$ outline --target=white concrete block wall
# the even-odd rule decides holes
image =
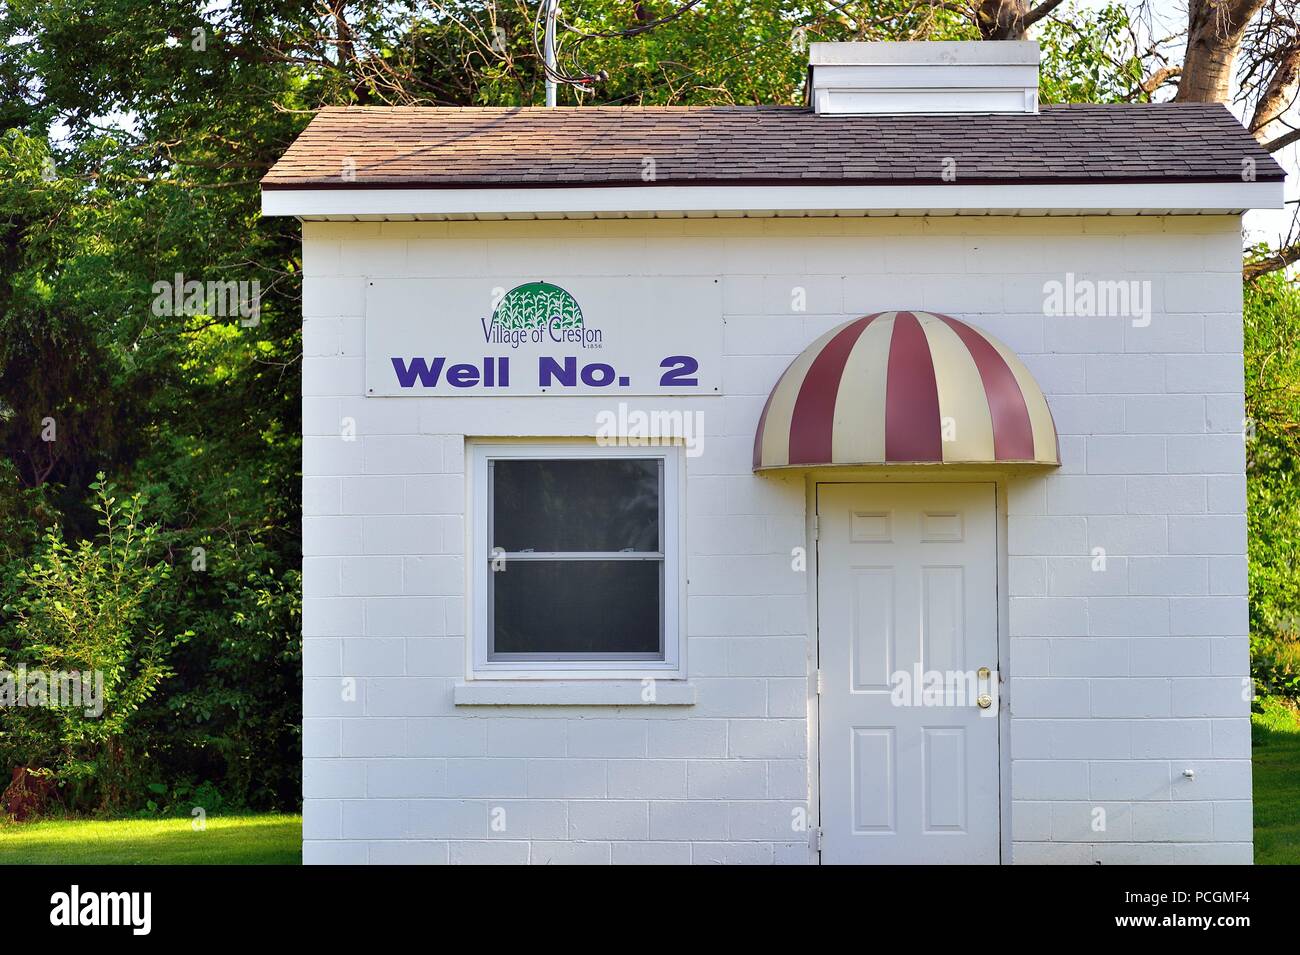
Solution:
[[[790,822],[809,799],[810,580],[790,569],[791,548],[804,545],[805,486],[798,476],[756,478],[749,472],[753,431],[766,394],[790,359],[821,331],[858,314],[906,305],[951,312],[1003,338],[1035,372],[1056,414],[1065,466],[1058,472],[1008,482],[1010,738],[1013,861],[1114,862],[1250,861],[1251,855],[1245,568],[1239,224],[1235,217],[1056,218],[910,218],[304,224],[304,850],[306,862],[693,863],[808,863],[808,837]],[[722,398],[629,400],[632,405],[703,410],[706,453],[686,460],[688,671],[699,692],[695,707],[454,706],[451,688],[465,676],[465,437],[590,435],[609,398],[363,398],[364,298],[367,277],[484,277],[485,283],[573,275],[722,275],[725,325]],[[1045,318],[1044,283],[1076,279],[1150,281],[1154,308],[1147,328],[1127,318]],[[806,290],[807,312],[791,312],[793,287]],[[1094,570],[1095,548],[1105,548],[1105,570]]]

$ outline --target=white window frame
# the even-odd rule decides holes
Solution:
[[[470,448],[469,556],[470,618],[469,678],[511,680],[590,680],[684,679],[684,662],[682,654],[684,574],[681,547],[684,513],[681,506],[682,458],[678,446],[608,447],[587,443],[522,442],[518,443],[471,443]],[[606,459],[616,457],[662,460],[661,543],[663,558],[663,660],[490,660],[488,631],[492,542],[488,540],[492,494],[489,485],[489,461],[507,459],[543,460],[566,459]]]

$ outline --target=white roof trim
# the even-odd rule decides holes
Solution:
[[[1283,182],[1239,182],[1235,183],[934,185],[930,186],[827,185],[611,186],[516,188],[273,189],[263,191],[262,214],[317,219],[563,217],[674,215],[861,214],[1236,214],[1249,209],[1283,209]]]

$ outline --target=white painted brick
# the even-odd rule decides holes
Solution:
[[[1089,711],[1088,684],[1087,680],[1046,678],[1029,678],[1017,677],[1012,680],[1011,695],[1013,716],[1040,718],[1056,717],[1087,716]]]
[[[1182,636],[1245,636],[1248,632],[1248,610],[1246,597],[1204,597],[1200,598],[1184,598],[1174,601],[1171,606],[1171,628],[1173,633]]]
[[[1104,565],[1101,561],[1103,555],[1085,557],[1054,557],[1047,560],[1048,592],[1051,596],[1112,596],[1128,592],[1128,559],[1121,556],[1104,556]]]
[[[609,797],[614,798],[684,799],[687,792],[687,779],[686,762],[682,760],[644,759],[617,759],[609,761],[608,768]]]
[[[1091,716],[1108,718],[1123,717],[1167,717],[1171,715],[1171,693],[1169,681],[1164,679],[1146,679],[1133,677],[1125,679],[1096,678],[1090,681]]]
[[[1131,754],[1131,736],[1128,725],[1121,721],[1109,719],[1061,719],[1045,721],[1049,740],[1049,752],[1052,758],[1073,760],[1080,759],[1117,759],[1128,758]]]
[[[1240,393],[1243,388],[1243,365],[1240,355],[1183,355],[1166,358],[1165,389],[1170,393],[1209,394],[1222,393],[1233,394]]]
[[[607,766],[605,760],[595,759],[528,759],[527,764],[527,793],[530,797],[561,798],[604,797],[607,793]]]
[[[1245,467],[1245,448],[1240,436],[1233,434],[1172,435],[1167,441],[1168,472],[1173,473],[1206,474],[1215,473],[1234,475],[1241,473]]]
[[[493,799],[501,799],[524,796],[527,790],[526,781],[526,759],[488,758],[450,758],[446,760],[446,793],[455,797],[487,797]]]
[[[530,865],[582,865],[607,866],[612,864],[612,845],[607,842],[536,842],[531,845]]]
[[[466,670],[464,640],[449,638],[418,637],[405,639],[406,655],[406,674],[412,676],[463,677]]]
[[[316,718],[307,717],[303,721],[302,749],[304,758],[315,757],[336,757],[341,755],[341,723],[340,719]]]
[[[406,672],[406,662],[405,641],[400,639],[370,638],[354,638],[342,640],[342,663],[339,673],[352,677],[381,676],[403,676]]]
[[[1206,757],[1212,754],[1211,735],[1211,720],[1174,720],[1145,718],[1128,722],[1132,740],[1132,756],[1136,758],[1161,758],[1180,759]]]
[[[766,763],[760,760],[731,759],[727,760],[690,760],[687,764],[687,790],[689,798],[724,799],[752,799],[764,796],[767,790]]]
[[[649,824],[649,803],[640,801],[602,800],[598,801],[573,801],[569,803],[569,838],[575,840],[642,840],[648,838]]]
[[[1141,402],[1147,399],[1125,399],[1121,397],[1105,395],[1061,395],[1053,398],[1050,404],[1053,418],[1059,434],[1086,435],[1118,433],[1125,431],[1126,409],[1130,402]],[[1136,430],[1129,426],[1128,431]]]
[[[403,493],[403,479],[399,477],[365,477],[350,476],[342,478],[342,512],[350,515],[399,514],[403,513],[402,497]]]
[[[1088,632],[1087,600],[1082,598],[1028,598],[1018,597],[1010,600],[1009,632],[1012,637],[1078,636]]]
[[[342,834],[345,839],[399,839],[405,837],[408,833],[409,805],[403,800],[351,799],[342,802]]]
[[[807,800],[810,790],[809,769],[807,761],[803,759],[780,759],[767,761],[768,797],[778,799]]]
[[[353,718],[342,720],[342,756],[350,757],[402,756],[406,754],[406,728],[403,720],[388,718]],[[364,690],[364,683],[358,688]]]
[[[1129,641],[1117,639],[1083,638],[1055,639],[1049,641],[1050,674],[1056,677],[1104,677],[1125,676],[1129,675]]]
[[[1115,512],[1124,498],[1125,482],[1124,477],[1100,476],[1095,473],[1085,476],[1057,475],[1047,484],[1047,510],[1049,514],[1063,515],[1089,516]],[[1089,451],[1089,468],[1092,469],[1092,457]],[[1083,552],[1082,546],[1075,553]]]
[[[1211,655],[1211,674],[1218,676],[1243,676],[1249,672],[1250,659],[1249,636],[1243,635],[1238,637],[1228,637],[1218,636],[1209,640]]]
[[[1170,634],[1170,601],[1164,598],[1127,596],[1129,597],[1090,597],[1087,601],[1089,632],[1095,636],[1161,636]]]
[[[358,556],[342,558],[340,562],[341,578],[340,592],[347,596],[374,596],[397,595],[402,592],[402,559],[397,557]]]
[[[1233,760],[1217,759],[1213,760],[1180,760],[1174,766],[1172,798],[1176,800],[1198,801],[1203,800],[1249,800],[1252,795],[1252,780],[1251,763],[1249,759]],[[1195,775],[1189,779],[1182,775],[1184,770],[1191,770]]]
[[[449,862],[453,865],[493,866],[498,865],[527,865],[530,860],[530,844],[526,842],[484,841],[462,841],[449,843]]]
[[[674,757],[706,758],[726,756],[728,722],[721,720],[689,719],[656,720],[648,725],[648,755],[653,758]]]
[[[807,640],[801,637],[778,637],[771,636],[752,639],[737,638],[729,641],[728,672],[734,676],[764,676],[768,677],[801,676],[807,673]]]
[[[1216,719],[1210,721],[1212,729],[1213,755],[1220,758],[1249,758],[1251,754],[1251,726],[1249,718],[1243,715],[1233,719]]]
[[[449,717],[409,719],[404,722],[408,749],[411,756],[473,756],[486,754],[486,720],[477,718]]]
[[[443,545],[443,524],[436,517],[388,517],[377,516],[362,518],[361,546],[352,553],[413,555],[438,553]]]
[[[1218,841],[1231,842],[1249,842],[1254,838],[1252,805],[1249,800],[1217,801],[1213,805],[1213,838]]]
[[[728,808],[726,803],[709,801],[665,801],[651,802],[649,806],[649,839],[662,841],[725,840],[728,836]]]
[[[616,757],[629,758],[646,756],[648,731],[645,722],[627,719],[596,719],[567,720],[567,755],[573,757]]]
[[[312,759],[308,758],[303,760],[303,780],[304,790],[322,798],[359,797],[366,795],[365,782],[365,762],[358,760],[328,759]]]
[[[331,676],[338,677],[342,675],[342,659],[341,640],[317,637],[303,640],[303,675],[307,677],[316,677]]]
[[[1168,800],[1170,796],[1170,768],[1168,763],[1160,760],[1103,760],[1089,763],[1090,793],[1092,799],[1131,800]]]
[[[408,597],[383,598],[378,597],[365,600],[365,627],[367,636],[410,637],[445,635],[444,605],[439,598]]]
[[[1012,829],[1012,838],[1018,841],[1048,841],[1051,837],[1051,820],[1053,803],[1020,800],[1013,803],[1011,815]]]
[[[1246,479],[1244,474],[1212,476],[1207,479],[1208,510],[1213,513],[1236,514],[1244,514],[1246,507]]]
[[[1017,637],[1012,640],[1012,651],[1011,658],[1015,677],[1045,677],[1052,676],[1049,652],[1050,641],[1046,639]],[[1004,675],[1008,672],[1005,666],[1003,670]]]
[[[439,759],[383,759],[365,761],[366,796],[387,798],[404,797],[425,798],[446,795],[446,762]]]
[[[1129,560],[1129,593],[1136,595],[1163,596],[1186,595],[1192,596],[1207,594],[1209,586],[1208,561],[1198,557],[1136,557]]]
[[[1155,639],[1136,639],[1130,642],[1132,672],[1136,676],[1211,676],[1210,641],[1206,640],[1175,636]]]
[[[1083,761],[1045,760],[1023,760],[1012,762],[1012,797],[1017,800],[1063,800],[1088,798],[1088,763]]]
[[[302,520],[302,541],[304,557],[346,555],[360,552],[362,539],[362,523],[359,518],[349,517],[312,517],[304,516]]]
[[[466,484],[462,474],[439,474],[407,478],[405,482],[405,512],[411,514],[464,514],[466,505]]]
[[[488,720],[487,737],[487,752],[489,756],[537,757],[562,756],[566,753],[566,734],[567,724],[565,720],[551,717],[533,717],[529,718],[499,718]]]
[[[364,438],[364,471],[368,474],[384,475],[405,474],[422,474],[442,470],[442,442],[438,437],[427,435],[373,435]]]
[[[341,490],[340,481],[333,477],[304,477],[302,484],[302,508],[304,516],[339,515],[341,506]]]
[[[1091,394],[1120,395],[1131,394],[1140,395],[1164,393],[1166,365],[1164,357],[1137,355],[1105,355],[1101,356],[1089,356],[1085,361],[1086,391]]]
[[[1051,804],[1051,836],[1054,841],[1066,843],[1075,842],[1095,843],[1113,841],[1126,841],[1132,839],[1132,807],[1126,802],[1106,802],[1092,800],[1083,802],[1059,802]]]
[[[1079,555],[1085,552],[1087,521],[1081,517],[1042,517],[1013,515],[1008,518],[1008,546],[1010,554],[1016,556],[1059,555]]]
[[[1199,395],[1144,395],[1121,399],[1123,407],[1124,430],[1131,434],[1156,435],[1171,435],[1180,433],[1199,434],[1206,430],[1205,398]],[[1084,433],[1096,433],[1099,429],[1094,428]],[[1056,415],[1055,402],[1052,410]]]
[[[342,839],[342,801],[313,798],[305,798],[303,804],[303,838],[307,840],[328,839]]]
[[[1172,680],[1172,715],[1176,717],[1243,717],[1249,710],[1249,695],[1252,691],[1247,680],[1231,677],[1217,678],[1177,678]]]
[[[1172,851],[1172,864],[1185,865],[1250,865],[1253,861],[1252,845],[1249,841],[1240,843],[1218,843],[1174,844],[1170,847]]]
[[[1242,308],[1242,289],[1240,281],[1231,274],[1202,273],[1172,276],[1165,281],[1165,307],[1168,311],[1196,313],[1209,312],[1240,312]]]
[[[807,750],[807,728],[805,720],[732,720],[728,722],[728,755],[740,758],[769,757],[795,757],[805,755]]]
[[[305,638],[337,636],[354,636],[362,633],[364,602],[358,598],[342,597],[308,597],[302,601],[302,631]]]
[[[396,841],[394,842],[372,842],[368,844],[368,864],[373,865],[449,865],[449,846],[448,842],[428,841]]]
[[[1087,439],[1087,466],[1090,474],[1157,474],[1166,472],[1166,438],[1150,435],[1094,435]]]
[[[1206,483],[1204,478],[1175,476],[1137,476],[1126,479],[1125,494],[1128,514],[1148,514],[1167,515],[1203,513],[1206,509]]]
[[[1246,530],[1244,516],[1171,516],[1169,526],[1170,552],[1178,554],[1221,554],[1238,555],[1246,553]]]
[[[489,821],[488,837],[509,840],[525,839],[532,840],[562,840],[568,838],[568,805],[565,801],[536,799],[504,800],[490,799],[487,805]]]
[[[1158,555],[1166,552],[1168,545],[1167,517],[1159,516],[1110,516],[1102,515],[1088,517],[1087,546],[1089,554],[1095,546],[1104,548],[1109,555]],[[1131,559],[1130,568],[1134,568],[1135,562]]]
[[[1193,841],[1206,841],[1214,839],[1213,803],[1138,803],[1133,808],[1133,834],[1136,839],[1158,842]]]
[[[639,843],[613,843],[612,859],[613,865],[689,865],[691,858],[691,847],[689,843],[679,842],[643,842]]]

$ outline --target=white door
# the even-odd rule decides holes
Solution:
[[[991,484],[822,484],[817,487],[818,570],[820,801],[823,863],[999,863],[998,595],[995,486]]]

